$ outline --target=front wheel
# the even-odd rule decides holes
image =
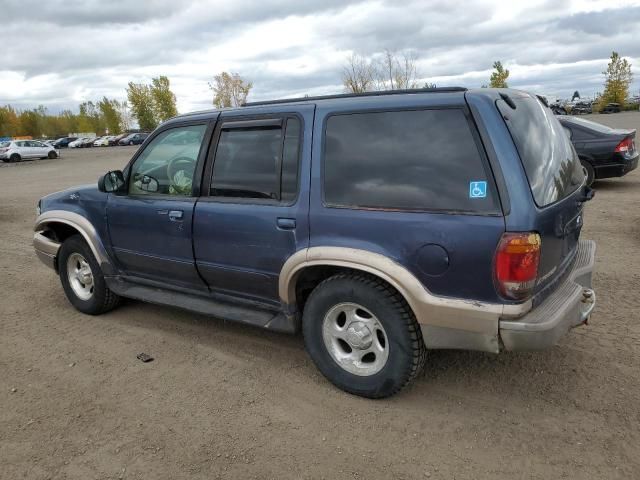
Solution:
[[[115,308],[120,302],[120,297],[112,292],[107,286],[99,266],[89,246],[80,235],[73,235],[63,242],[58,258],[59,274],[62,285],[66,295],[71,304],[78,310],[84,313],[92,315],[99,315]]]
[[[383,398],[395,394],[412,381],[421,371],[424,365],[426,352],[420,328],[410,307],[399,293],[383,281],[365,274],[339,274],[326,280],[313,290],[304,308],[302,325],[305,345],[313,361],[326,378],[339,388],[350,393],[370,398]]]
[[[57,158],[57,156],[56,152],[52,151],[50,151],[47,156],[48,156],[49,159],[53,159]]]

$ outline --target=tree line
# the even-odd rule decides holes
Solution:
[[[53,137],[64,136],[74,132],[94,132],[102,134],[107,131],[115,134],[128,129],[130,119],[126,102],[120,102],[114,99],[104,98],[98,101],[88,101],[81,103],[78,107],[78,114],[68,110],[64,110],[57,114],[51,114],[46,107],[42,106],[27,110],[18,110],[8,105],[0,107],[0,137],[12,136]]]
[[[354,54],[349,57],[342,71],[342,81],[345,91],[351,93],[361,93],[369,91],[412,89],[417,88],[432,88],[436,87],[435,83],[429,82],[420,85],[418,80],[420,76],[416,66],[416,57],[406,53],[399,54],[390,50],[386,50],[370,57]],[[603,73],[604,77],[604,92],[597,97],[598,110],[610,103],[618,103],[624,106],[629,102],[629,90],[633,80],[631,64],[613,50],[607,68]],[[509,70],[504,67],[501,61],[495,61],[489,79],[489,84],[480,85],[484,88],[508,88]],[[576,98],[577,90],[572,99]]]
[[[17,110],[8,105],[0,107],[0,136],[58,137],[74,132],[93,132],[99,135],[121,133],[130,130],[134,118],[141,130],[151,131],[161,123],[178,114],[175,95],[172,91],[168,77],[162,75],[151,79],[149,84],[129,82],[126,89],[127,101],[121,101],[104,97],[100,100],[82,102],[78,107],[78,114],[66,109],[57,114],[50,114],[45,106],[24,110]],[[406,52],[398,53],[387,49],[370,57],[354,53],[347,60],[342,70],[341,79],[346,92],[357,93],[385,90],[399,90],[421,88],[435,88],[436,84],[428,81],[421,83],[414,54]],[[625,106],[629,99],[629,91],[633,78],[630,63],[614,51],[604,72],[604,92],[597,97],[598,107],[602,108],[609,103],[618,103]],[[209,86],[213,93],[213,105],[218,108],[235,107],[245,104],[254,83],[246,80],[238,73],[222,72],[215,76]],[[492,88],[508,88],[509,72],[500,61],[495,61],[487,85]],[[575,92],[572,100],[580,95]]]
[[[132,127],[133,119],[137,121],[140,130],[151,131],[161,123],[178,114],[175,94],[171,91],[169,79],[164,75],[152,79],[150,84],[129,82],[126,89],[127,101],[120,101],[105,97],[97,101],[86,101],[79,104],[77,114],[68,109],[56,114],[50,113],[44,105],[33,109],[18,110],[8,105],[0,107],[0,137],[31,136],[35,138],[45,137],[54,138],[74,133],[94,133],[98,135],[110,134],[115,135],[128,131]]]

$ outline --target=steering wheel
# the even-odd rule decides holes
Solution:
[[[169,164],[167,166],[167,174],[170,183],[173,181],[175,174],[182,170],[187,178],[192,179],[195,171],[195,167],[196,161],[192,158],[184,156],[180,156],[170,160]]]

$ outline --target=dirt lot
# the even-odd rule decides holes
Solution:
[[[56,275],[37,260],[30,245],[37,198],[65,187],[95,181],[100,173],[124,165],[134,150],[122,147],[63,152],[65,158],[0,167],[0,475],[1,479],[230,478],[475,479],[640,478],[640,318],[638,311],[640,228],[640,170],[620,179],[598,182],[596,198],[587,207],[583,237],[597,240],[599,250],[594,281],[599,301],[590,325],[573,331],[554,349],[542,353],[493,355],[450,351],[430,352],[425,375],[411,388],[391,399],[371,402],[336,391],[318,372],[305,353],[301,337],[276,334],[170,309],[131,301],[108,315],[93,318],[80,314],[67,303]],[[640,114],[597,116],[602,122],[640,128]],[[134,358],[139,352],[151,353],[157,360],[146,365]]]

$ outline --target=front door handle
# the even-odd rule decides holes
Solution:
[[[286,230],[292,230],[296,228],[296,220],[293,218],[278,218],[277,220],[277,224],[278,228]]]
[[[183,218],[184,212],[180,210],[169,210],[168,214],[170,221],[175,221],[182,220]]]

